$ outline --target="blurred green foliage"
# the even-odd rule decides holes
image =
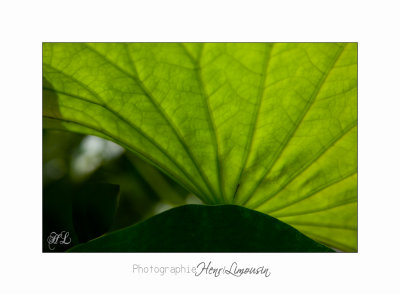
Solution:
[[[78,244],[105,233],[129,226],[175,206],[191,203],[202,203],[199,199],[188,192],[169,178],[131,153],[111,142],[94,136],[85,136],[69,132],[51,130],[45,129],[43,135],[43,252],[62,252]],[[52,232],[59,234],[63,231],[68,232],[71,242],[67,244],[54,244],[50,250],[47,240]]]

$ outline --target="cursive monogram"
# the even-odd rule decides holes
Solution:
[[[71,239],[69,236],[69,232],[63,231],[62,232],[58,234],[55,232],[51,232],[51,233],[47,239],[49,249],[52,250],[56,249],[55,248],[55,246],[51,246],[59,244],[62,245],[66,245],[71,243]]]

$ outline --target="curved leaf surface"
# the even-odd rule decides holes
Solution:
[[[43,47],[44,103],[44,126],[100,136],[114,141],[131,150],[169,175],[208,204],[237,204],[269,214],[297,228],[314,239],[345,251],[357,251],[357,44],[317,43],[220,43],[212,44],[192,43],[188,44],[172,43],[45,43]]]
[[[334,252],[334,251],[310,239],[292,227],[274,218],[256,211],[234,205],[219,205],[215,206],[197,205],[185,205],[167,211],[152,217],[145,221],[116,232],[108,234],[83,244],[73,247],[68,251],[75,252]]]

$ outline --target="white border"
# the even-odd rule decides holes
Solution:
[[[395,261],[399,261],[397,220],[400,196],[398,192],[399,142],[399,91],[399,65],[398,10],[395,1],[363,2],[337,0],[332,1],[92,1],[32,1],[7,2],[0,4],[2,35],[1,56],[1,151],[2,159],[1,212],[2,294],[21,294],[37,292],[45,294],[131,294],[135,292],[184,294],[271,292],[275,294],[303,293],[312,294],[347,294],[366,291],[394,294],[399,288],[396,280]],[[41,45],[43,41],[334,41],[359,42],[359,254],[111,254],[41,254]],[[234,261],[250,266],[263,264],[270,268],[270,278],[253,277],[237,278],[228,277],[212,278],[196,278],[192,276],[161,277],[155,276],[135,276],[131,270],[133,264],[154,265],[196,264],[211,260],[218,265],[228,265]]]

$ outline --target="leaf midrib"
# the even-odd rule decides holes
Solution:
[[[194,66],[195,66],[194,70],[200,87],[201,94],[203,98],[204,103],[207,110],[207,121],[211,131],[212,135],[211,135],[216,154],[216,163],[217,173],[219,185],[219,194],[222,198],[222,200],[226,201],[226,194],[224,191],[222,172],[221,167],[220,150],[217,138],[215,121],[212,113],[209,101],[210,97],[207,93],[202,75],[202,72],[200,64],[204,53],[205,43],[201,45],[199,56],[197,61],[189,52],[186,47],[182,43],[178,43],[182,47],[186,54],[191,60]]]

